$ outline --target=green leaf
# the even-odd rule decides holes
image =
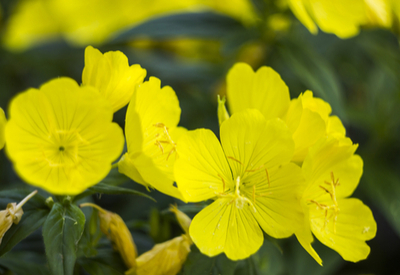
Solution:
[[[227,275],[233,275],[236,268],[237,262],[229,260],[224,253],[212,258],[202,254],[194,244],[191,248],[192,250],[189,254],[187,259],[182,268],[180,275],[205,275],[203,274],[216,275],[222,274]]]
[[[294,43],[290,41],[285,41],[285,43],[280,45],[279,50],[280,55],[292,70],[295,75],[299,78],[308,89],[312,90],[315,94],[331,104],[334,113],[339,116],[342,120],[346,121],[347,117],[343,105],[343,92],[341,88],[337,77],[333,69],[327,61],[315,51],[312,51],[309,47],[298,42]]]
[[[136,38],[140,38],[144,37],[152,39],[165,39],[186,36],[184,37],[220,38],[245,29],[243,25],[239,22],[230,17],[211,12],[200,12],[198,13],[180,13],[156,18],[145,22],[119,34],[110,42],[111,44],[115,43],[128,42]]]
[[[106,184],[102,182],[98,184],[92,187],[91,187],[82,193],[78,195],[74,198],[74,202],[85,197],[91,195],[98,193],[103,194],[110,194],[114,195],[125,194],[140,196],[146,197],[147,198],[156,202],[152,197],[144,193],[134,190],[116,186]]]
[[[59,203],[55,203],[43,227],[43,235],[47,258],[50,269],[54,275],[72,275],[74,268],[76,259],[77,247],[79,241],[83,233],[85,222],[85,217],[80,208],[73,204],[62,205]]]
[[[37,193],[35,196],[31,198],[28,202],[24,204],[23,209],[24,213],[20,221],[16,226],[14,223],[4,236],[2,242],[0,246],[0,256],[1,256],[8,252],[16,245],[31,234],[41,226],[42,226],[50,210],[44,203],[45,199]],[[24,190],[8,190],[0,192],[0,209],[5,209],[8,203],[15,202],[17,203],[24,199],[26,196],[30,194],[30,191]]]
[[[29,252],[10,252],[5,256],[0,258],[0,265],[5,267],[14,273],[18,275],[48,275],[49,272],[45,264],[45,259],[39,256],[35,253]]]

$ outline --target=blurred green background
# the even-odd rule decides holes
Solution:
[[[217,7],[193,10],[182,9],[142,20],[93,45],[103,51],[120,50],[128,56],[130,64],[138,63],[148,71],[147,76],[155,76],[161,79],[162,85],[170,85],[177,93],[182,110],[181,125],[190,129],[205,127],[218,133],[217,104],[217,94],[225,94],[225,74],[236,61],[248,62],[255,69],[263,65],[270,66],[279,73],[288,86],[292,98],[309,89],[332,105],[333,113],[340,117],[346,127],[348,136],[359,145],[357,152],[364,159],[364,173],[358,188],[353,196],[359,198],[372,209],[378,226],[377,236],[369,242],[371,252],[367,260],[356,263],[345,262],[337,253],[316,242],[315,247],[324,262],[324,267],[320,267],[303,249],[294,237],[284,240],[267,239],[258,253],[249,259],[232,263],[222,255],[213,260],[203,256],[193,247],[181,274],[391,274],[400,274],[400,51],[398,37],[390,30],[375,28],[365,28],[355,37],[343,40],[334,35],[321,32],[313,36],[280,1],[268,1],[254,0],[249,3],[258,17],[255,22],[237,16],[237,12],[227,12]],[[84,48],[89,42],[73,43],[61,35],[52,35],[50,39],[45,39],[22,50],[11,50],[4,41],[0,49],[0,105],[6,112],[11,98],[16,94],[30,87],[38,87],[48,80],[61,76],[70,76],[80,83],[84,60]],[[140,197],[105,195],[93,196],[92,200],[104,208],[118,213],[125,220],[131,231],[140,254],[148,250],[156,243],[167,240],[182,233],[172,214],[165,211],[174,200],[154,191],[150,195],[154,196],[158,203]],[[45,262],[42,237],[39,231],[26,239],[0,260],[0,274],[26,274],[16,268],[15,258],[36,265]],[[0,153],[0,189],[28,188],[15,173],[3,149]],[[21,1],[0,1],[2,12],[0,35],[5,37]],[[147,192],[144,187],[113,171],[105,180],[109,183]],[[105,238],[101,240],[99,253],[88,263],[83,256],[78,262],[82,267],[95,261],[110,261],[111,246]],[[202,205],[187,205],[181,208],[192,217]],[[114,118],[123,128],[126,107],[115,114]],[[120,262],[118,254],[113,253],[115,263]],[[29,24],[39,24],[35,16]],[[83,268],[77,274],[89,272]],[[229,5],[228,0],[220,5]],[[41,190],[43,196],[50,196]]]

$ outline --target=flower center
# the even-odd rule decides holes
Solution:
[[[156,132],[154,136],[154,145],[156,145],[160,150],[162,154],[166,153],[168,152],[166,160],[168,161],[169,157],[174,153],[176,153],[176,144],[172,139],[169,133],[168,128],[162,123],[157,123],[152,126],[156,127]]]
[[[337,217],[339,213],[340,210],[338,204],[336,196],[336,187],[340,185],[338,177],[335,181],[335,178],[333,172],[331,172],[331,182],[325,181],[324,184],[328,185],[328,188],[325,187],[321,185],[319,187],[328,194],[329,194],[330,198],[331,198],[332,204],[326,204],[320,203],[314,200],[309,200],[309,201],[317,206],[317,208],[324,211],[325,220],[324,222],[323,229],[325,229],[329,222],[332,217],[333,219],[333,230],[335,234],[336,232],[336,227]],[[330,210],[332,212],[329,214]]]
[[[42,150],[44,158],[51,167],[69,167],[76,166],[80,162],[79,149],[80,145],[89,144],[89,143],[81,137],[77,130],[56,130],[48,136],[49,143],[43,146]]]
[[[235,181],[235,190],[231,192],[227,193],[221,193],[217,194],[218,197],[225,198],[230,198],[232,199],[228,204],[234,203],[237,208],[239,209],[243,209],[243,208],[246,204],[246,203],[252,208],[254,212],[256,212],[256,208],[253,203],[248,197],[240,192],[241,182],[240,176],[238,176]]]

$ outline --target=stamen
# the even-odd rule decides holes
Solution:
[[[243,165],[241,162],[233,157],[229,156],[227,156],[227,158],[233,160],[237,162],[241,165]]]
[[[333,203],[332,205],[326,205],[318,202],[314,200],[308,200],[312,203],[316,204],[319,209],[324,210],[324,214],[325,218],[323,229],[325,229],[329,221],[328,211],[332,209],[333,211],[331,218],[333,215],[333,231],[336,235],[336,229],[337,217],[340,210],[338,206],[338,204],[336,196],[336,187],[340,185],[339,180],[340,179],[335,179],[333,172],[333,170],[330,174],[331,178],[331,182],[325,181],[324,182],[325,184],[331,186],[330,190],[320,185],[319,187],[327,193],[328,193]]]
[[[220,177],[222,181],[223,185],[223,192],[225,192],[225,182],[224,178],[220,175],[218,173],[218,177]]]
[[[155,145],[157,145],[161,151],[162,154],[164,154],[164,147],[161,145],[164,144],[171,145],[173,149],[169,150],[166,160],[168,161],[170,156],[174,153],[176,153],[176,159],[178,155],[176,148],[176,143],[174,142],[169,134],[168,129],[163,123],[157,123],[152,125],[155,127],[164,129],[163,130],[162,135],[160,133],[156,133],[155,136]]]
[[[263,168],[265,169],[267,179],[268,183],[268,187],[270,188],[270,183],[269,174],[267,168],[266,169],[264,164],[259,167],[255,169],[245,170],[245,172],[255,172]]]

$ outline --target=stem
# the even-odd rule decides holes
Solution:
[[[97,205],[92,203],[83,203],[79,205],[80,208],[85,207],[92,207],[105,214],[108,212]]]
[[[38,192],[37,190],[36,190],[32,192],[21,201],[16,207],[15,211],[17,211],[21,209],[24,204]]]

